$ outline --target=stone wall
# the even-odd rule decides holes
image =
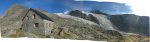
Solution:
[[[45,30],[44,29],[44,24],[43,20],[40,16],[36,15],[38,14],[32,11],[29,11],[24,20],[23,21],[23,26],[22,27],[23,31],[37,34],[44,34]]]

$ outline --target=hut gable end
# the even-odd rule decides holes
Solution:
[[[24,21],[24,20],[27,16],[30,11],[32,11],[41,18],[47,20],[54,22],[52,21],[54,20],[52,20],[46,15],[39,11],[35,10],[31,8],[29,9],[27,10],[29,11],[27,11],[25,16],[23,17],[22,21]],[[35,14],[34,16],[34,20],[36,18]]]

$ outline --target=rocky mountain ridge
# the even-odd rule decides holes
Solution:
[[[86,13],[76,10],[71,12],[70,12],[69,16],[70,15],[83,18],[84,19],[94,22],[100,25],[104,25],[100,27],[103,27],[104,29],[111,30],[115,30],[116,28],[117,31],[121,31],[131,33],[141,34],[146,35],[148,35],[146,36],[150,35],[149,28],[149,17],[147,16],[140,16],[132,14],[128,14],[116,15],[108,15],[110,16],[106,15],[100,14]],[[77,13],[79,14],[76,14]],[[86,15],[87,14],[89,15]]]

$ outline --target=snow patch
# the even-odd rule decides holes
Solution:
[[[115,30],[112,23],[111,24],[110,20],[107,19],[107,16],[99,14],[90,14],[97,18],[99,22],[101,27],[103,27],[103,29],[108,30]]]
[[[96,23],[89,21],[78,17],[70,16],[72,15],[60,14],[56,14],[59,16],[63,18],[73,19],[74,20],[86,23],[94,25],[98,25]]]

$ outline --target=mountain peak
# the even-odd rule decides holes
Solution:
[[[29,8],[26,8],[26,7],[16,4],[14,4],[5,12],[4,17],[10,16],[14,14],[19,14],[25,10]]]
[[[13,4],[10,8],[18,9],[19,8],[26,8],[24,6],[17,4]]]

